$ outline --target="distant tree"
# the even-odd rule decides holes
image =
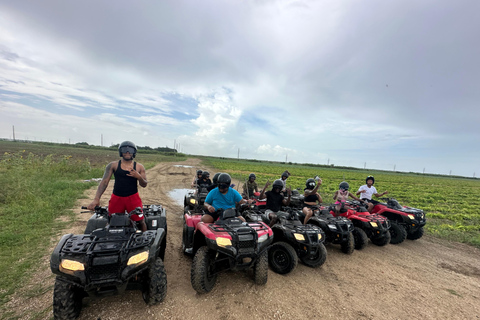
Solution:
[[[80,142],[76,143],[76,145],[88,146],[90,145],[86,142]]]

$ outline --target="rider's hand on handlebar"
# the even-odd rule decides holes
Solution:
[[[94,199],[87,207],[87,209],[92,211],[95,210],[95,207],[98,207],[100,203],[100,200],[98,199]]]

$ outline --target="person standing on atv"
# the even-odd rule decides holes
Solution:
[[[255,200],[249,200],[243,199],[239,192],[234,189],[230,187],[231,183],[231,178],[229,174],[225,173],[221,173],[218,178],[218,187],[209,192],[205,200],[204,206],[207,211],[207,213],[203,215],[201,221],[205,223],[212,223],[218,219],[223,214],[223,210],[220,214],[219,209],[225,210],[231,208],[235,208],[237,204],[251,203]],[[236,216],[243,221],[245,220],[236,209]]]
[[[290,204],[291,192],[290,188],[286,188],[288,196],[287,200],[281,193],[283,186],[282,180],[278,179],[273,182],[271,191],[264,192],[271,183],[267,181],[265,185],[260,194],[259,199],[266,199],[266,204],[265,217],[270,220],[270,228],[277,222],[277,218],[282,215],[287,215],[287,213],[280,211],[282,206],[287,206]]]
[[[373,185],[375,181],[373,176],[367,176],[366,180],[366,184],[361,186],[356,193],[356,195],[360,195],[361,193],[361,199],[367,202],[368,202],[368,211],[371,213],[375,205],[379,203],[378,201],[372,199],[372,195],[375,195],[377,198],[382,196],[389,193],[387,192],[389,191],[382,192],[384,193],[379,194],[376,189]]]
[[[323,201],[320,195],[317,191],[322,183],[322,181],[318,176],[316,180],[312,178],[306,180],[306,187],[304,190],[304,206],[302,211],[305,215],[304,224],[307,224],[308,221],[313,214],[315,210],[318,210],[318,205]]]
[[[131,212],[137,207],[144,208],[138,192],[138,184],[144,188],[147,186],[146,171],[142,164],[133,161],[136,155],[137,149],[136,145],[130,141],[125,141],[120,144],[118,149],[119,155],[122,159],[117,162],[113,161],[107,165],[102,179],[97,190],[94,200],[87,206],[88,210],[92,210],[100,204],[100,199],[108,185],[112,175],[114,175],[115,179],[113,192],[109,201],[108,208],[109,214]],[[140,224],[141,231],[146,231],[147,227],[145,223],[143,214],[133,214],[130,219]]]
[[[356,197],[350,192],[349,191],[349,185],[346,181],[342,181],[339,186],[339,190],[336,191],[333,197],[334,200],[336,200],[334,210],[337,215],[340,214],[345,204],[349,197],[362,202],[364,201]]]
[[[195,188],[197,185],[197,181],[202,179],[202,175],[203,171],[201,170],[197,170],[196,175],[193,180],[191,184],[191,188]]]
[[[257,176],[253,173],[251,173],[248,179],[243,186],[243,192],[242,196],[248,199],[252,198],[254,194],[254,192],[258,192],[258,186],[256,182],[255,183],[256,177]]]

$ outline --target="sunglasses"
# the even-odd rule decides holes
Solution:
[[[220,189],[225,189],[229,187],[229,185],[227,184],[219,184],[218,187]]]
[[[128,153],[132,154],[136,151],[135,150],[133,147],[125,146],[127,147],[123,147],[120,149],[121,153],[123,153],[130,152]]]

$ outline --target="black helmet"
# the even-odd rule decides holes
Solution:
[[[218,179],[217,181],[219,185],[221,184],[225,184],[229,186],[230,186],[231,182],[231,178],[229,174],[225,173],[221,173],[218,177]]]
[[[306,180],[306,188],[311,190],[315,188],[316,183],[314,179],[312,178],[310,178]]]
[[[252,172],[249,176],[249,180],[252,178],[256,179],[256,175],[253,173]]]
[[[134,158],[135,158],[137,150],[137,148],[135,144],[133,142],[129,141],[124,141],[119,145],[118,149],[120,158],[121,156],[122,158],[122,153],[128,152],[133,155],[131,156]]]
[[[210,175],[208,171],[203,171],[202,174],[202,179],[208,179]]]
[[[198,171],[197,169],[197,173],[196,171],[197,176],[202,174],[203,172],[203,171],[199,169]]]
[[[348,190],[349,190],[349,184],[346,182],[344,181],[340,183],[339,188],[339,189]]]
[[[278,188],[283,189],[284,185],[282,180],[280,179],[278,179],[274,181],[272,187],[272,189]]]
[[[286,171],[282,173],[281,177],[285,177],[288,178],[289,176],[288,172]]]
[[[373,176],[367,176],[366,180],[366,184],[368,180],[372,180],[372,186],[374,184],[375,180]]]
[[[218,180],[218,176],[219,177],[221,173],[219,172],[215,174],[213,178],[213,183],[216,184]]]

